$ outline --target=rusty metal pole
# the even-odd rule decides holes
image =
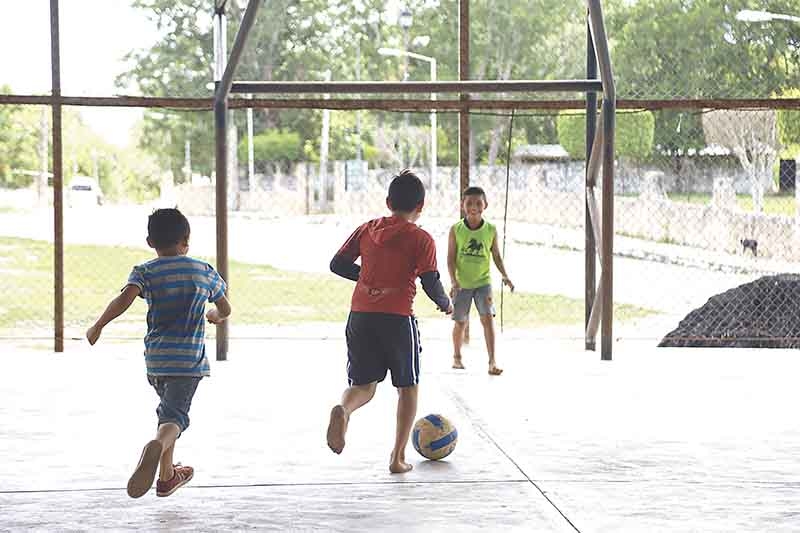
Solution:
[[[429,112],[433,110],[440,112],[448,111],[456,113],[465,106],[460,100],[402,99],[377,97],[333,98],[326,100],[315,98],[255,98],[229,98],[228,109],[323,109],[347,111],[362,110]],[[616,99],[616,109],[648,110],[652,111],[668,109],[690,110],[717,109],[753,109],[796,110],[800,108],[800,98],[781,98],[663,100],[659,99]],[[130,96],[92,97],[60,96],[60,101],[64,106],[166,108],[194,110],[213,110],[213,98],[147,97]],[[579,99],[515,100],[482,99],[469,102],[469,106],[472,111],[525,110],[584,110],[586,105],[585,96]],[[49,95],[10,95],[0,94],[0,105],[52,105],[53,97]],[[511,88],[499,86],[495,89],[488,91],[485,86],[481,88],[439,89],[429,84],[426,92],[458,93],[468,89],[475,92],[513,92]],[[599,91],[603,89],[592,84],[581,84],[580,87],[568,88],[562,85],[558,89],[565,92],[574,91],[578,92]],[[327,90],[333,94],[345,94],[329,86]],[[296,90],[287,87],[282,94],[294,94]],[[365,91],[364,87],[355,87],[354,94]],[[530,92],[547,90],[530,86]],[[231,93],[240,92],[234,83]],[[384,94],[373,89],[369,94]]]
[[[233,81],[233,77],[260,5],[265,0],[249,0],[239,28],[237,32],[229,58],[226,58],[226,45],[224,3],[216,6],[214,17],[215,25],[215,77],[216,81],[214,101],[215,139],[216,202],[217,256],[217,269],[230,288],[228,252],[228,141],[228,99]],[[216,357],[218,361],[226,360],[229,342],[228,321],[223,321],[221,325],[217,326]]]
[[[603,128],[603,184],[602,189],[601,258],[601,281],[600,285],[602,302],[601,315],[601,360],[611,360],[613,347],[613,256],[614,218],[614,159],[616,96],[615,84],[600,0],[588,0],[591,29],[603,86],[603,102],[602,106]]]
[[[470,117],[468,108],[462,108],[459,114],[459,186],[457,197],[460,203],[461,193],[470,185]],[[459,81],[470,80],[470,62],[469,45],[470,35],[469,0],[459,0]],[[469,319],[464,332],[464,342],[469,344]],[[469,99],[469,94],[461,94],[459,99],[466,103]],[[461,210],[461,217],[466,215]]]
[[[595,135],[597,119],[596,115],[597,105],[597,94],[591,91],[586,93],[586,163],[587,171],[585,189],[585,241],[585,331],[588,326],[596,293],[596,245],[589,208],[588,185],[588,167]],[[597,64],[591,31],[587,19],[587,56],[586,61],[587,79],[593,79],[597,77]],[[594,351],[596,347],[596,339],[586,337],[584,349]]]
[[[603,98],[603,125],[604,131],[603,164],[602,225],[602,280],[601,287],[603,299],[601,317],[601,360],[611,360],[613,347],[613,257],[614,223],[614,165],[615,115],[616,101],[612,98]]]
[[[64,352],[64,250],[63,227],[63,205],[62,118],[60,70],[59,0],[50,0],[51,52],[51,76],[53,101],[52,106],[52,130],[53,198],[54,232],[54,352]]]
[[[459,191],[459,198],[462,191],[470,185],[470,161],[469,156],[470,124],[469,109],[462,109],[459,114],[459,168],[460,172]],[[469,20],[469,0],[459,0],[459,81],[470,80],[470,69],[469,46],[470,35]],[[463,102],[468,102],[469,94],[461,94],[459,99]]]
[[[227,120],[228,109],[226,99],[215,101],[214,108],[215,130],[215,156],[216,190],[216,262],[218,271],[226,283],[230,283],[228,253],[227,167],[228,163]],[[217,325],[216,336],[216,361],[222,361],[227,359],[228,345],[228,320]]]
[[[228,265],[227,173],[228,157],[227,118],[228,113],[227,98],[215,98],[213,105],[215,132],[215,211],[216,233],[216,268],[228,285],[230,282]],[[215,93],[219,94],[222,77],[225,69],[227,56],[226,45],[226,19],[223,4],[214,15],[214,63]],[[227,360],[229,334],[228,321],[224,321],[216,326],[216,361],[222,361]]]

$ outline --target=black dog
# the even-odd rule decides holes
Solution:
[[[742,245],[743,249],[743,253],[748,249],[752,250],[753,256],[757,256],[758,241],[754,239],[741,239],[740,241]]]

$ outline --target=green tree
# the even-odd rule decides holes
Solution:
[[[405,44],[402,29],[393,22],[384,0],[274,0],[261,10],[251,32],[237,72],[237,79],[278,80],[321,80],[329,70],[333,80],[401,79],[405,61],[401,58],[381,56],[376,51],[381,47],[406,48],[438,59],[438,79],[457,79],[457,4],[451,1],[411,0],[407,3],[415,19]],[[472,3],[473,79],[487,79],[580,77],[584,52],[575,42],[583,42],[585,17],[581,5],[550,0],[501,6],[487,0],[477,0]],[[169,30],[151,48],[129,54],[135,66],[118,80],[120,86],[136,86],[144,95],[210,95],[205,86],[211,79],[211,38],[207,15],[212,11],[211,0],[136,0],[135,6],[149,11],[158,26]],[[204,146],[207,153],[211,153],[213,130],[207,122],[201,127],[188,127],[184,122],[202,123],[201,114],[164,123],[153,120],[148,112],[148,134],[154,141],[143,146],[170,164],[177,175],[182,165],[182,143],[175,140],[192,132],[192,146]],[[306,110],[259,110],[255,115],[255,131],[277,128],[296,132],[319,152],[321,112]],[[503,142],[508,122],[506,118],[475,116],[475,152],[483,159],[495,160]],[[405,121],[404,114],[362,112],[361,118],[374,124],[376,149],[385,152],[393,149],[393,143],[381,144],[388,136],[380,132],[385,126],[396,132]],[[228,2],[228,36],[231,43],[241,18],[243,2]],[[408,63],[408,80],[429,80],[428,63],[410,59]],[[412,127],[422,128],[427,125],[427,113],[410,113],[408,119]],[[244,112],[232,112],[241,139],[244,135]],[[440,126],[449,138],[457,136],[455,123]],[[542,130],[554,134],[553,118],[546,118],[551,123]],[[427,44],[414,38],[427,35]],[[418,146],[419,153],[425,153],[424,145]]]
[[[798,86],[800,51],[797,46],[800,30],[790,25],[779,23],[760,24],[738,21],[735,17],[740,10],[754,7],[748,0],[642,0],[633,3],[617,0],[609,3],[607,11],[615,74],[620,98],[659,98],[766,97],[784,88]],[[794,0],[776,0],[769,2],[769,11],[793,13],[798,5]]]
[[[253,137],[253,145],[254,159],[261,166],[268,163],[274,163],[284,170],[288,170],[290,164],[304,158],[303,145],[299,136],[296,132],[283,132],[276,130],[269,130]],[[238,154],[240,160],[246,161],[248,156],[248,138],[240,139]]]
[[[779,110],[777,113],[777,119],[778,133],[780,142],[785,149],[783,156],[788,157],[797,158],[800,154],[800,111],[786,110]],[[800,89],[791,89],[783,92],[782,96],[788,98],[800,98]]]
[[[0,107],[0,187],[13,188],[27,187],[32,184],[35,178],[35,172],[41,170],[41,156],[39,152],[40,127],[40,108],[28,106],[5,105]],[[12,92],[8,86],[2,86],[0,92]]]
[[[641,161],[649,157],[652,152],[653,146],[655,118],[650,111],[639,111],[635,112],[618,112],[615,131],[615,149],[617,154],[637,161]],[[585,158],[586,151],[585,132],[585,112],[566,111],[559,114],[557,122],[559,143],[565,148],[572,158],[579,159]]]

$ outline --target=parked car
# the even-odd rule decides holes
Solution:
[[[103,201],[103,194],[96,179],[91,177],[83,176],[75,176],[69,181],[68,196],[68,203],[69,207],[85,207],[102,205]]]

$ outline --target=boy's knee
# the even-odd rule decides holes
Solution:
[[[377,388],[377,382],[371,382],[366,384],[360,385],[353,385],[352,387],[356,389],[359,389],[365,392],[369,393],[374,394]]]

